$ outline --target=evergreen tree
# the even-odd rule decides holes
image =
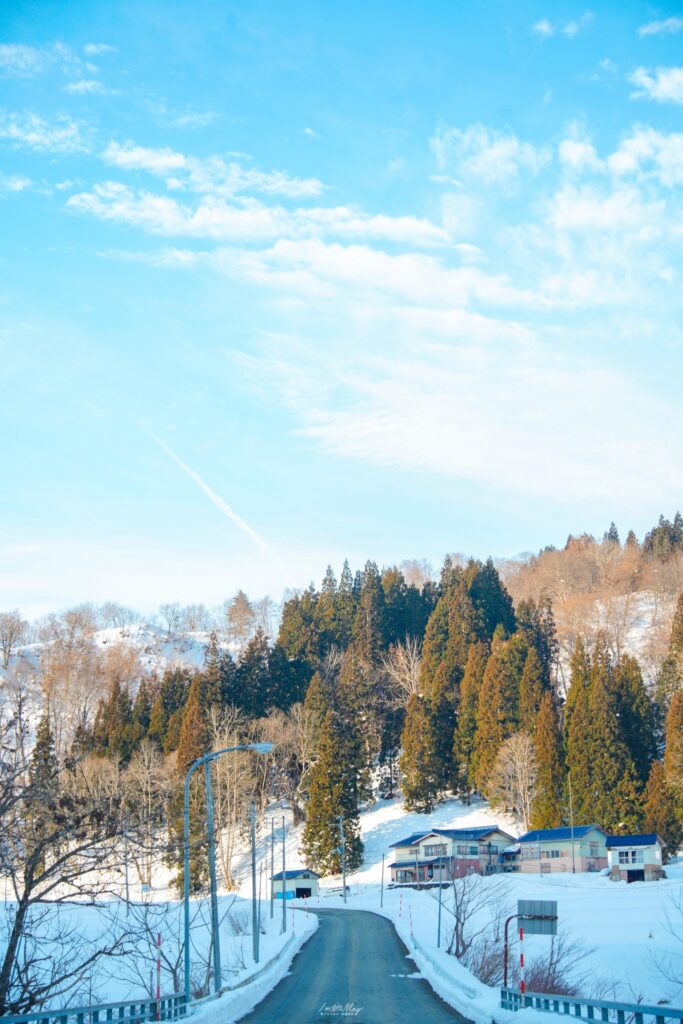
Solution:
[[[622,738],[628,749],[634,764],[640,783],[644,786],[647,782],[652,764],[656,756],[655,733],[655,717],[653,707],[643,682],[641,671],[637,661],[629,656],[623,656],[613,670],[613,681],[617,702],[617,710]]]
[[[567,768],[570,774],[572,790],[577,794],[576,809],[580,812],[581,802],[580,795],[589,793],[592,781],[592,753],[589,742],[591,727],[591,715],[589,706],[590,692],[590,658],[581,637],[578,637],[572,655],[570,669],[570,685],[565,710],[564,733]],[[580,813],[574,820],[584,823],[592,823],[592,818],[583,818]]]
[[[678,813],[674,795],[669,788],[663,763],[659,761],[654,761],[645,792],[643,829],[647,833],[657,833],[666,843],[663,858],[665,862],[676,855],[683,841],[683,821]]]
[[[526,657],[520,682],[519,695],[519,708],[518,717],[519,729],[533,736],[544,690],[543,667],[539,656],[535,647],[530,647]]]
[[[378,664],[385,646],[384,613],[384,593],[377,564],[368,561],[363,572],[359,600],[353,627],[354,646],[366,664]]]
[[[111,755],[124,763],[128,763],[133,751],[132,720],[132,701],[127,688],[117,676],[113,679],[107,701],[101,702],[96,713],[93,729],[94,750],[101,756]]]
[[[609,528],[605,533],[603,539],[604,542],[615,546],[620,546],[620,540],[617,528],[614,522],[612,521]]]
[[[563,747],[558,716],[550,692],[546,690],[542,696],[534,734],[534,745],[537,769],[537,791],[533,803],[530,824],[532,828],[555,828],[563,825],[565,775]]]
[[[340,839],[340,815],[343,819],[346,867],[350,871],[356,870],[362,863],[363,845],[361,841],[357,799],[358,783],[353,753],[353,741],[349,742],[348,726],[335,711],[328,711],[322,722],[318,755],[310,775],[309,798],[301,848],[307,865],[323,874],[338,874],[341,870]]]
[[[635,532],[631,529],[628,533],[625,544],[626,548],[633,549],[638,547],[638,543],[637,538]]]
[[[340,578],[336,596],[336,613],[335,617],[336,629],[336,645],[345,650],[351,640],[357,607],[357,597],[354,591],[354,584],[353,575],[349,566],[348,560],[345,560]]]
[[[383,716],[382,723],[381,744],[378,758],[379,794],[384,799],[390,799],[394,797],[399,784],[399,760],[401,744],[401,738],[404,721],[403,709],[393,707]]]
[[[423,697],[413,693],[408,701],[402,738],[402,751],[400,763],[404,801],[406,810],[431,813],[439,793],[440,766],[435,755],[436,746],[428,707]]]
[[[474,756],[474,777],[478,791],[484,792],[494,766],[501,743],[519,730],[519,689],[527,654],[526,639],[520,634],[516,634],[507,640],[494,639],[491,652],[484,675],[478,709]]]
[[[490,651],[487,645],[483,643],[471,644],[461,685],[460,704],[457,725],[454,736],[453,755],[455,771],[456,789],[468,799],[475,787],[473,768],[473,761],[479,700],[485,671]]]
[[[667,784],[676,799],[680,817],[683,822],[683,690],[673,694],[666,723],[666,743],[664,757],[664,767]]]
[[[177,748],[183,708],[187,700],[191,680],[186,669],[175,668],[166,671],[163,677],[151,710],[148,731],[148,737],[167,753],[171,752]]]
[[[611,663],[607,646],[603,639],[598,638],[591,666],[588,707],[589,715],[589,728],[584,740],[590,760],[589,786],[584,790],[578,790],[572,773],[575,808],[577,819],[584,822],[598,822],[607,830],[613,832],[638,831],[642,818],[642,786],[619,718],[620,704],[619,695],[613,680]]]
[[[544,688],[550,688],[552,684],[553,673],[558,653],[558,643],[556,637],[556,630],[551,600],[547,597],[542,597],[538,603],[532,600],[521,601],[517,610],[517,618],[518,630],[525,638],[529,647],[535,647],[542,664],[542,674]]]
[[[254,718],[263,717],[274,704],[270,683],[269,647],[267,638],[262,630],[258,629],[241,654],[237,666],[235,678],[235,688],[236,704],[249,717]]]
[[[36,740],[31,756],[28,773],[29,781],[26,813],[31,826],[26,836],[29,844],[28,857],[52,830],[60,790],[55,745],[50,723],[49,706],[39,721],[36,733]],[[45,866],[45,858],[41,855],[39,863],[31,869],[42,871]]]
[[[211,740],[209,717],[209,706],[204,679],[198,674],[194,678],[191,684],[187,701],[183,712],[176,758],[176,764],[179,775],[183,778],[191,764],[210,750]]]

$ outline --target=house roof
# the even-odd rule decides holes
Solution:
[[[578,826],[535,830],[528,832],[519,838],[518,843],[558,841],[583,838],[589,833],[594,830],[601,832],[605,837],[608,834],[597,824]]]
[[[657,834],[651,833],[650,834],[628,835],[608,836],[606,843],[607,848],[642,847],[659,845],[665,848],[666,844]]]
[[[300,869],[286,870],[284,873],[285,880],[294,879],[304,876],[318,878],[322,877],[316,872],[307,868],[298,868]],[[275,873],[272,877],[272,881],[282,881],[283,877],[282,871]]]
[[[437,828],[412,834],[394,843],[390,844],[390,848],[409,846],[414,844],[425,838],[432,836],[464,841],[481,839],[496,832],[500,832],[507,836],[499,827],[495,826],[483,826],[465,829],[443,829]]]

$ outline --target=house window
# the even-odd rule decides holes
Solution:
[[[625,865],[643,863],[644,860],[643,851],[632,849],[630,850],[620,850],[618,853],[619,865]]]
[[[469,854],[473,856],[477,856],[479,852],[478,846],[474,845],[470,845],[472,846],[469,846]]]
[[[445,856],[447,853],[447,848],[446,844],[440,844],[436,845],[429,845],[424,847],[424,854],[429,857],[440,856]]]
[[[467,851],[467,846],[462,844],[458,844],[457,847],[457,854],[460,855],[466,855]]]
[[[599,843],[596,841],[591,841],[589,845],[590,847],[590,857],[595,858],[599,856]]]

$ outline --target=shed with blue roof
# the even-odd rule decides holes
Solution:
[[[608,836],[606,843],[610,870],[610,878],[615,881],[633,882],[640,881],[653,881],[666,877],[663,865],[666,844],[656,833]]]

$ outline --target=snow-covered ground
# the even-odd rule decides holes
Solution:
[[[560,930],[570,940],[581,940],[591,953],[578,970],[587,975],[583,992],[607,999],[655,1003],[664,998],[677,1005],[683,1004],[683,976],[680,985],[666,981],[657,969],[656,959],[675,949],[675,940],[667,929],[667,914],[676,922],[683,940],[683,913],[676,912],[676,901],[683,907],[683,861],[666,865],[667,880],[645,883],[615,883],[600,874],[556,875],[508,874],[483,880],[484,885],[505,886],[505,904],[513,913],[518,899],[557,900]],[[361,869],[346,878],[350,891],[346,907],[372,910],[391,918],[412,952],[418,944],[417,956],[424,974],[442,996],[467,1016],[473,1017],[472,1005],[478,1008],[478,1019],[500,1018],[498,990],[484,987],[446,952],[452,927],[448,910],[442,916],[442,952],[437,951],[437,892],[385,888],[382,909],[380,891],[383,852],[387,866],[392,860],[390,844],[424,827],[470,827],[495,823],[516,835],[521,831],[511,818],[493,812],[483,801],[466,806],[456,800],[444,802],[429,815],[403,813],[401,800],[379,802],[360,816],[366,858]],[[322,879],[320,906],[344,906],[339,891],[340,877]],[[543,954],[549,940],[543,937],[527,938],[527,959]],[[289,866],[300,863],[295,852],[295,835],[290,836]],[[385,867],[385,886],[391,875]]]

